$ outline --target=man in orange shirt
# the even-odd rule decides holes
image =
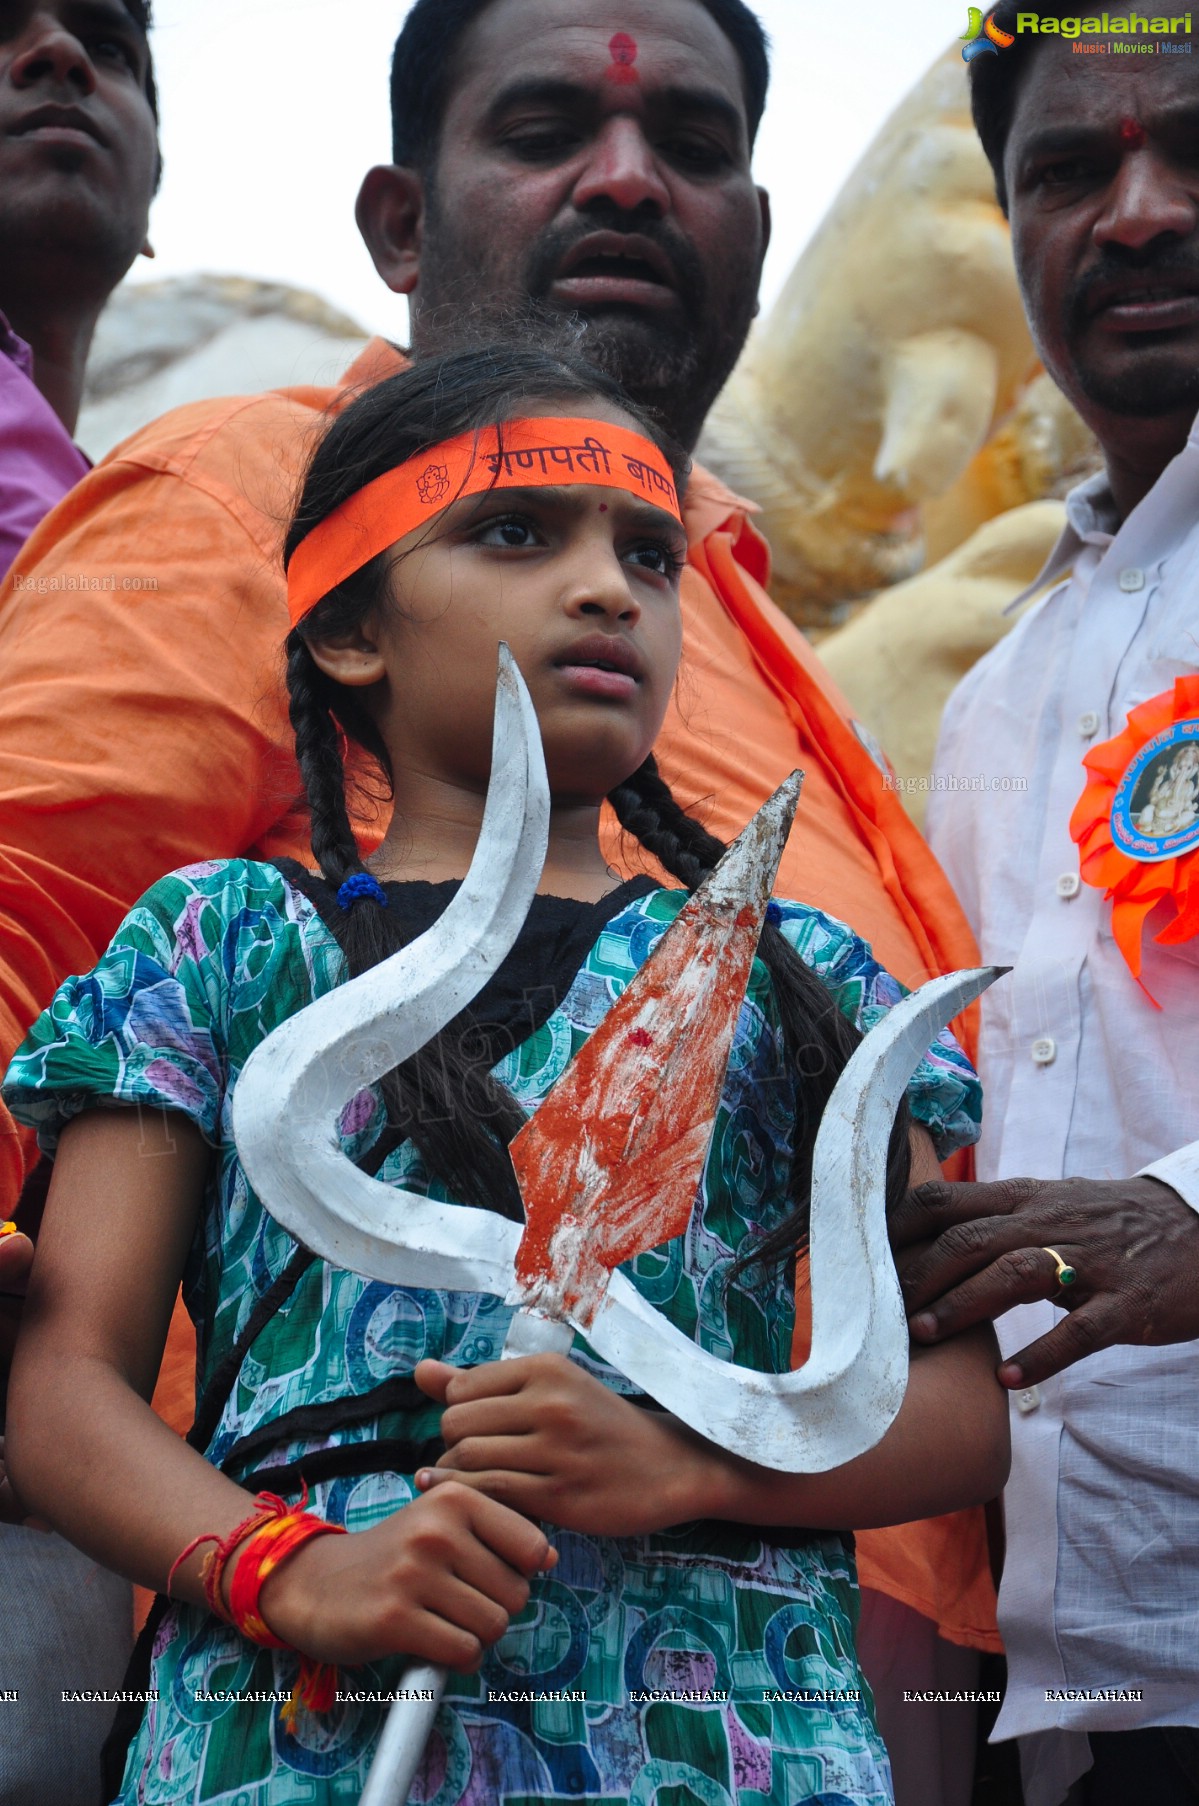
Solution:
[[[130,902],[161,872],[199,857],[307,855],[280,675],[287,616],[279,554],[282,528],[305,456],[329,416],[354,392],[399,368],[400,354],[380,339],[347,371],[341,391],[302,389],[185,408],[142,431],[102,464],[34,534],[0,598],[0,797],[0,1054],[7,1056],[63,974],[88,968]],[[515,314],[533,302],[582,319],[580,346],[691,445],[740,351],[753,313],[769,224],[767,196],[753,185],[749,156],[769,77],[762,29],[741,0],[417,0],[400,37],[393,72],[394,163],[369,172],[357,203],[359,223],[383,280],[411,298],[414,350],[427,354],[449,318],[459,327],[474,298]],[[806,770],[801,813],[778,888],[849,921],[905,984],[974,960],[973,942],[947,884],[843,703],[802,638],[765,596],[769,552],[749,520],[752,507],[698,471],[686,499],[690,555],[683,585],[684,665],[658,751],[665,777],[719,835],[731,837],[792,766]],[[993,1608],[980,1514],[954,1514],[919,1545],[897,1542],[889,1591],[961,1643],[993,1647]],[[0,1146],[0,1211],[15,1195],[26,1150],[10,1127]],[[355,825],[369,848],[384,826],[363,803]],[[611,863],[627,870],[615,823],[608,830]]]

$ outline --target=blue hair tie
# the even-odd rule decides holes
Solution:
[[[782,921],[782,909],[778,903],[772,901],[767,904],[766,915],[766,921],[770,926],[778,927]]]
[[[376,878],[363,870],[352,875],[343,882],[337,893],[339,908],[348,913],[358,901],[369,900],[384,908],[388,907],[389,901],[384,888]]]

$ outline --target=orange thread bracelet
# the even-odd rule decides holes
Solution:
[[[173,1562],[167,1581],[167,1596],[179,1565],[206,1542],[218,1544],[206,1557],[200,1572],[206,1600],[212,1613],[235,1627],[247,1640],[263,1647],[286,1650],[294,1648],[271,1633],[260,1611],[260,1592],[269,1577],[287,1557],[316,1536],[346,1533],[344,1527],[328,1522],[304,1510],[309,1493],[305,1483],[299,1505],[293,1510],[280,1496],[264,1492],[255,1499],[256,1510],[223,1539],[212,1533],[195,1538]],[[337,1666],[322,1663],[295,1650],[300,1656],[300,1671],[295,1690],[279,1716],[287,1729],[293,1731],[300,1704],[317,1713],[330,1710],[336,1701]],[[242,1549],[230,1581],[230,1608],[224,1606],[222,1589],[225,1567],[238,1549]]]
[[[167,1578],[166,1597],[170,1597],[175,1574],[185,1560],[205,1543],[215,1543],[218,1547],[206,1556],[201,1568],[200,1577],[209,1609],[225,1622],[233,1622],[223,1601],[222,1586],[225,1565],[240,1543],[255,1531],[289,1509],[277,1495],[262,1492],[255,1499],[256,1509],[223,1539],[214,1532],[195,1537],[173,1562]],[[303,1509],[307,1499],[306,1485],[298,1508]]]
[[[242,1548],[230,1584],[230,1620],[238,1631],[250,1641],[263,1647],[284,1650],[293,1648],[270,1631],[260,1609],[260,1592],[266,1581],[288,1557],[313,1538],[329,1534],[346,1534],[344,1527],[330,1523],[302,1509],[308,1493],[306,1487],[298,1510],[293,1511],[272,1495],[259,1495],[279,1509],[270,1511],[267,1521],[254,1529]],[[335,1703],[338,1669],[300,1653],[300,1674],[291,1698],[280,1713],[282,1724],[293,1731],[300,1704],[314,1712],[327,1712]]]

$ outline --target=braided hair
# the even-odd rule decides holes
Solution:
[[[611,379],[569,352],[552,354],[536,346],[493,344],[428,360],[365,392],[333,423],[311,460],[284,547],[285,564],[316,524],[375,477],[444,440],[529,410],[530,402],[610,402],[628,413],[667,456],[682,491],[687,459],[651,417],[631,404]],[[387,599],[392,555],[383,553],[337,586],[292,630],[286,643],[289,704],[299,766],[311,816],[311,849],[325,882],[335,891],[364,869],[347,807],[346,743],[360,747],[381,771],[390,794],[394,778],[386,745],[355,691],[326,676],[313,658],[307,641],[345,634]],[[523,1207],[506,1149],[525,1119],[515,1099],[471,1054],[459,1020],[382,1080],[391,1143],[411,1137],[430,1172],[463,1201],[523,1221]],[[756,1246],[751,1261],[790,1260],[806,1238],[812,1147],[821,1112],[860,1035],[780,932],[768,923],[759,946],[777,997],[786,1057],[796,1072],[797,1109],[788,1219]],[[651,756],[609,798],[622,827],[686,889],[695,889],[723,856],[726,846],[679,806]],[[358,906],[345,911],[332,925],[353,977],[386,958],[404,943],[396,911]],[[891,1136],[888,1197],[894,1202],[907,1188],[908,1149],[906,1105]]]

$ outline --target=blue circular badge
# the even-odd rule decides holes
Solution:
[[[1134,861],[1152,863],[1188,853],[1199,846],[1199,719],[1176,722],[1152,738],[1138,752],[1124,772],[1113,799],[1110,822],[1116,848]]]

